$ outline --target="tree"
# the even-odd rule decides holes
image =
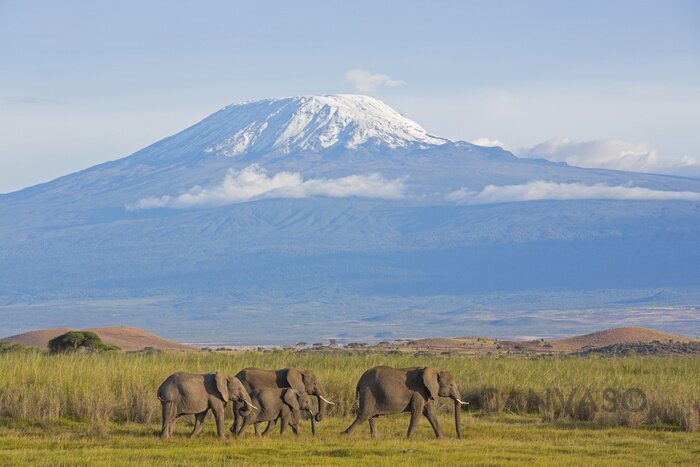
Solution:
[[[122,350],[117,346],[104,343],[98,335],[92,332],[86,331],[71,331],[54,338],[49,341],[48,346],[51,353],[72,352],[82,349],[89,351],[109,351]]]

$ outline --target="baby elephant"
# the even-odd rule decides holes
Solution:
[[[242,413],[248,414],[253,408],[250,398],[242,384],[237,378],[219,372],[207,374],[194,374],[179,372],[168,377],[162,384],[158,390],[158,397],[162,405],[162,428],[161,437],[166,438],[171,436],[175,419],[182,415],[195,414],[195,424],[191,436],[198,434],[202,428],[202,424],[209,409],[213,412],[217,425],[217,432],[220,437],[224,437],[224,410],[228,401],[233,401],[243,407],[247,406],[249,410],[240,409]]]
[[[290,388],[261,388],[250,392],[251,402],[254,407],[243,419],[238,435],[242,435],[248,425],[268,421],[274,421],[281,419],[280,433],[284,433],[288,424],[292,429],[295,435],[299,434],[298,428],[302,410],[314,415],[313,408],[310,397],[304,392],[299,392]],[[261,435],[267,435],[270,425]],[[235,425],[231,427],[231,431],[235,432]]]

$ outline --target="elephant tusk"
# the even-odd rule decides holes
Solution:
[[[312,409],[308,409],[309,412],[311,416],[314,416],[315,414],[313,410]]]
[[[325,397],[321,396],[317,396],[325,402],[330,405],[334,405],[336,404],[328,400]]]
[[[249,402],[245,400],[243,402],[247,405],[251,407],[252,409],[259,410],[258,408],[253,405]]]
[[[458,402],[463,405],[469,405],[469,402],[465,402],[459,399],[454,399]]]

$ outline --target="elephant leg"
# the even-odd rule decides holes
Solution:
[[[428,420],[430,424],[434,431],[436,438],[441,439],[442,437],[441,431],[438,422],[434,406],[431,402],[425,405],[423,413]]]
[[[169,438],[172,434],[173,425],[176,417],[176,407],[174,402],[166,401],[162,403],[162,425],[161,438]]]
[[[377,435],[376,422],[377,424],[377,415],[373,417],[369,418],[368,423],[369,421],[370,433],[372,439],[376,439]]]
[[[250,417],[243,417],[242,420],[241,425],[238,431],[238,436],[243,436],[244,432],[248,426],[251,422]],[[256,435],[258,434],[256,431]]]
[[[238,435],[240,420],[240,416],[237,411],[235,406],[234,404],[233,411],[233,421],[230,430],[234,437]]]
[[[276,424],[276,419],[268,421],[268,424],[262,434],[263,436],[269,433]]]
[[[161,438],[166,438],[168,434],[168,417],[167,402],[162,402],[162,423]]]
[[[193,430],[191,434],[190,433],[190,437],[193,437],[197,435],[201,432],[203,427],[203,423],[206,417],[207,413],[207,411],[205,411],[195,415],[195,421]]]
[[[411,438],[418,424],[419,418],[423,411],[424,403],[421,397],[417,395],[414,395],[411,405],[411,416],[409,426],[407,433],[407,438]]]
[[[288,424],[288,420],[286,418],[282,418],[281,423],[280,429],[280,433],[281,435],[285,433]]]
[[[343,434],[348,435],[352,434],[357,427],[361,424],[371,418],[370,417],[369,415],[362,414],[358,414],[356,418],[353,422],[343,433]]]
[[[219,438],[224,438],[225,434],[225,424],[223,407],[219,407],[215,408],[211,408],[214,415],[217,427],[217,434]]]
[[[177,418],[179,418],[183,415],[178,415],[176,414],[169,426],[169,436],[172,436],[175,422]]]
[[[289,424],[293,432],[296,436],[299,436],[298,422],[290,422]]]

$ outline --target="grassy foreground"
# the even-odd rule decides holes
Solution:
[[[642,357],[604,358],[559,358],[541,359],[363,353],[344,354],[332,353],[268,352],[118,353],[56,355],[15,351],[0,353],[0,464],[148,464],[188,465],[198,462],[209,464],[351,464],[440,463],[446,466],[471,463],[492,464],[654,464],[675,463],[700,464],[700,358]],[[282,437],[276,432],[266,439],[220,440],[214,437],[214,421],[208,418],[203,436],[190,440],[186,436],[191,429],[191,418],[179,419],[174,440],[159,440],[160,405],[155,395],[157,387],[171,373],[182,370],[196,372],[221,371],[232,374],[247,366],[274,368],[297,366],[315,370],[335,406],[319,427],[319,437],[311,438],[307,422],[299,439],[288,433]],[[455,439],[449,401],[442,402],[439,410],[442,429],[447,439],[436,441],[426,420],[421,420],[416,440],[404,440],[409,418],[404,414],[379,419],[380,440],[369,440],[367,425],[348,438],[338,435],[351,421],[355,407],[354,386],[365,369],[381,364],[400,367],[429,365],[455,374],[464,400],[472,402],[463,415],[464,440]]]
[[[303,433],[296,439],[290,432],[281,437],[277,431],[266,438],[258,439],[249,434],[240,440],[227,439],[222,441],[215,437],[213,422],[209,419],[203,434],[193,440],[186,437],[191,427],[179,420],[173,440],[162,441],[157,436],[157,424],[111,424],[107,434],[96,432],[90,423],[65,421],[46,424],[30,424],[5,419],[0,422],[0,464],[67,465],[197,465],[383,465],[406,464],[459,465],[473,464],[504,465],[542,464],[555,465],[650,465],[681,464],[696,465],[700,460],[700,436],[696,433],[648,429],[606,428],[591,424],[554,425],[543,423],[533,417],[495,416],[465,420],[464,439],[457,440],[452,432],[443,440],[435,440],[426,421],[421,421],[415,440],[402,439],[409,419],[405,414],[379,419],[380,437],[374,441],[369,439],[368,428],[364,427],[349,438],[337,434],[352,420],[344,417],[331,418],[320,424],[318,437],[311,437],[307,423],[302,427]],[[440,421],[444,428],[450,427],[450,420],[444,417]]]

